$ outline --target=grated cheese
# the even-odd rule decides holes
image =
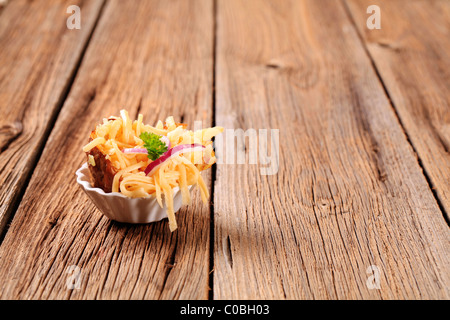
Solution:
[[[159,121],[155,127],[143,124],[143,117],[140,113],[137,120],[132,121],[127,111],[121,109],[119,117],[110,117],[106,119],[91,133],[91,141],[83,147],[83,152],[88,152],[97,147],[117,170],[113,179],[112,192],[119,192],[130,198],[136,198],[154,196],[161,207],[163,207],[163,196],[167,209],[170,230],[174,231],[177,227],[173,205],[173,188],[179,187],[182,194],[183,204],[188,204],[191,200],[188,187],[192,185],[198,185],[203,203],[207,203],[209,196],[208,190],[200,172],[208,168],[215,163],[215,159],[211,139],[216,135],[223,132],[223,128],[217,127],[200,130],[195,132],[185,129],[184,125],[176,124],[173,117],[168,117],[165,122]],[[172,147],[183,144],[200,143],[206,147],[203,151],[193,152],[189,154],[176,156],[168,160],[151,176],[146,176],[144,170],[152,161],[144,154],[126,154],[121,151],[125,148],[144,148],[144,143],[139,137],[142,132],[150,132],[168,137]],[[90,155],[87,161],[95,167],[95,159]]]

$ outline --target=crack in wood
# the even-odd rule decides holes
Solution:
[[[142,106],[142,102],[143,98],[141,97],[140,97],[137,108],[135,116],[135,119],[137,119],[141,111]]]
[[[280,69],[281,67],[281,66],[275,63],[267,63],[266,66],[267,68],[274,69]]]
[[[0,154],[4,152],[13,141],[15,140],[22,134],[23,130],[23,126],[21,121],[15,121],[11,123],[3,125],[0,129]]]
[[[380,152],[380,146],[371,127],[369,119],[368,120],[367,115],[362,108],[362,103],[363,103],[359,94],[359,90],[355,86],[355,82],[350,79],[346,82],[352,96],[352,100],[354,103],[352,104],[354,113],[356,116],[355,121],[357,125],[361,130],[361,137],[367,137],[369,145],[368,148],[364,148],[369,151],[368,152],[370,158],[375,167],[375,175],[379,181],[384,183],[387,179],[387,175],[382,156]]]
[[[225,241],[225,249],[224,251],[226,259],[230,266],[230,268],[233,268],[233,257],[232,253],[231,244],[230,236],[228,234]]]
[[[162,286],[160,292],[160,296],[159,298],[160,300],[162,295],[165,290],[166,284],[168,280],[169,276],[171,272],[175,267],[176,265],[175,258],[177,250],[178,242],[178,235],[175,235],[175,242],[174,247],[165,265],[166,265],[166,270],[163,281]]]

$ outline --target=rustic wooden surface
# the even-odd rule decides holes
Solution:
[[[449,114],[448,39],[450,2],[446,1],[381,1],[382,30],[365,29],[367,1],[266,0],[116,1],[15,1],[0,7],[0,153],[0,230],[3,234],[0,245],[0,299],[449,299],[449,229],[445,218],[449,211]],[[85,160],[81,150],[89,133],[99,120],[124,108],[134,116],[141,112],[150,124],[169,115],[192,126],[195,120],[202,120],[205,127],[215,124],[229,128],[280,129],[279,170],[275,175],[261,175],[262,164],[218,164],[205,176],[211,189],[212,205],[204,206],[195,192],[194,202],[177,212],[178,230],[170,234],[166,220],[148,225],[128,225],[109,221],[94,207],[75,182],[74,172]],[[66,7],[78,3],[82,10],[82,30],[68,30]],[[381,289],[370,290],[367,285],[369,266],[379,267]],[[76,266],[81,270],[81,289],[68,289],[69,267]]]
[[[425,172],[431,181],[433,187],[446,213],[450,213],[450,75],[449,71],[450,51],[450,7],[448,1],[412,1],[409,5],[405,5],[400,1],[381,1],[377,4],[382,7],[384,12],[383,18],[386,22],[382,29],[372,32],[364,27],[365,21],[364,9],[369,5],[370,1],[353,1],[348,1],[348,6],[373,60],[380,74],[405,130],[424,167]]]
[[[33,170],[52,125],[65,98],[70,83],[100,12],[102,1],[90,1],[81,6],[80,1],[32,2],[19,0],[6,3],[4,9],[0,8],[0,59],[1,63],[0,76],[0,172],[0,230],[4,229],[12,212],[17,206],[17,202]],[[67,33],[66,20],[60,18],[65,16],[66,8],[71,4],[79,4],[83,10],[83,28],[78,32]]]
[[[75,181],[74,173],[86,159],[80,148],[87,143],[87,135],[103,117],[116,114],[125,107],[135,119],[139,112],[146,115],[144,120],[149,124],[173,114],[192,126],[194,120],[203,120],[205,126],[210,126],[212,121],[213,7],[211,2],[199,1],[191,2],[143,1],[137,2],[116,0],[107,2],[70,92],[59,115],[25,194],[0,249],[0,268],[3,279],[0,290],[0,297],[32,299],[95,299],[108,299],[125,298],[141,299],[208,298],[209,264],[209,229],[210,219],[209,206],[204,206],[198,196],[190,206],[177,214],[178,232],[170,233],[166,220],[160,223],[132,226],[111,222],[102,215],[87,198]],[[80,290],[66,290],[67,268],[76,264],[82,271],[82,284]],[[165,37],[155,37],[158,33]]]
[[[218,5],[217,93],[216,122],[228,128],[280,128],[280,169],[275,176],[261,176],[257,166],[218,165],[215,192],[215,247],[214,297],[221,299],[229,297],[270,299],[329,298],[333,299],[376,298],[413,298],[446,296],[448,288],[442,285],[448,282],[448,227],[421,171],[419,165],[355,31],[342,6],[325,6],[325,1],[285,2],[274,7],[272,2],[223,0]],[[383,272],[382,283],[387,285],[386,290],[369,290],[366,285],[366,269],[371,265],[378,265]]]

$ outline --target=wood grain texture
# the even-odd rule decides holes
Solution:
[[[87,198],[75,181],[75,172],[86,159],[81,149],[87,141],[89,133],[102,118],[119,114],[119,109],[126,108],[132,117],[142,112],[145,123],[153,123],[170,115],[192,126],[195,120],[202,120],[204,126],[210,126],[212,119],[213,12],[212,1],[167,1],[163,0],[121,1],[107,1],[72,88],[54,127],[19,208],[0,248],[0,298],[43,299],[202,299],[208,298],[210,213],[208,206],[204,206],[196,189],[192,204],[177,212],[178,230],[171,234],[166,220],[148,225],[128,225],[112,222],[102,215]],[[69,290],[65,283],[72,274],[66,272],[71,265],[79,266],[81,273],[81,289]]]
[[[0,155],[0,232],[1,234],[16,206],[19,196],[33,169],[49,131],[52,121],[59,111],[85,47],[99,14],[103,1],[97,0],[88,2],[76,1],[24,1],[19,0],[9,2],[1,9],[0,24]],[[66,12],[67,7],[72,4],[79,5],[83,12],[82,30],[69,30],[66,26],[66,20],[69,16]]]
[[[366,26],[366,20],[368,16],[365,12],[371,1],[363,1],[347,1],[348,8],[379,73],[408,136],[417,153],[443,207],[448,217],[450,213],[450,57],[450,2],[438,0],[424,1],[417,0],[405,2],[399,1],[378,1],[377,5],[381,8],[381,30],[369,30]]]
[[[275,175],[264,176],[260,174],[261,165],[218,165],[214,191],[214,299],[360,299],[449,298],[449,230],[399,122],[342,3],[337,1],[304,1],[218,0],[217,12],[216,123],[229,128],[280,129],[279,170]],[[366,271],[373,264],[380,270],[380,290],[369,290],[366,283],[371,274]]]
[[[0,0],[0,14],[1,14],[5,7],[8,5],[9,1],[10,0]]]

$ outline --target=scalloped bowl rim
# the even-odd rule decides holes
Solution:
[[[159,221],[167,217],[167,208],[164,202],[162,208],[158,203],[156,197],[152,195],[147,197],[133,198],[128,197],[120,193],[116,192],[107,193],[100,188],[91,186],[88,164],[86,161],[76,172],[77,182],[82,188],[85,193],[101,212],[107,217],[112,220],[128,223],[149,223]],[[181,193],[179,187],[173,188],[174,212],[177,212],[181,206]],[[187,188],[191,189],[192,185]],[[125,208],[125,210],[119,210]]]

